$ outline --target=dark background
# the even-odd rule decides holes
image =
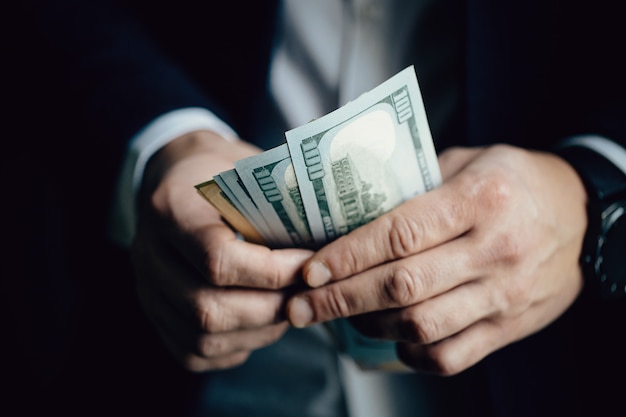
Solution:
[[[3,248],[0,252],[0,353],[0,416],[35,416],[59,412],[69,416],[132,415],[181,415],[185,404],[186,384],[192,377],[181,370],[164,349],[139,307],[134,290],[134,280],[127,252],[110,243],[106,236],[107,217],[113,188],[110,173],[118,169],[121,152],[116,146],[107,146],[105,138],[81,121],[80,110],[57,81],[60,77],[53,68],[55,57],[42,47],[42,36],[23,10],[11,2],[4,6],[1,39],[3,60],[2,95],[3,102],[0,177],[2,186],[0,212]]]

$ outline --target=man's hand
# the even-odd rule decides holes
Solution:
[[[283,311],[287,288],[296,282],[303,262],[310,257],[311,252],[296,249],[274,250],[239,240],[229,226],[224,223],[217,211],[198,194],[194,186],[233,166],[235,160],[255,154],[260,151],[243,141],[229,142],[210,132],[196,132],[177,139],[162,149],[151,160],[147,168],[139,203],[139,226],[132,248],[132,256],[138,278],[137,283],[140,302],[166,345],[189,371],[201,371],[232,367],[244,362],[252,351],[277,341],[288,327]]]
[[[573,302],[582,288],[582,276],[578,263],[586,222],[586,195],[580,179],[568,164],[556,156],[501,145],[479,149],[451,149],[440,156],[444,185],[412,200],[321,249],[304,265],[304,278],[311,287],[320,287],[300,294],[290,300],[287,309],[289,319],[297,327],[341,317],[355,316],[352,322],[367,336],[399,341],[398,354],[402,361],[416,369],[449,375],[463,371],[497,349],[540,330],[561,315]]]

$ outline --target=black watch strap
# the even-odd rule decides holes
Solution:
[[[593,198],[599,201],[604,201],[615,198],[626,192],[626,174],[623,172],[610,161],[593,150],[583,146],[576,145],[559,149],[558,154],[565,159],[573,166],[580,176],[586,188],[589,198]]]
[[[603,298],[622,298],[626,297],[626,243],[625,225],[626,221],[626,174],[605,157],[586,147],[577,145],[559,149],[558,154],[570,163],[578,173],[584,183],[588,196],[588,226],[581,254],[581,263],[587,284],[591,287],[592,291]]]

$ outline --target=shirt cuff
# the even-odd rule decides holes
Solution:
[[[598,135],[579,135],[567,139],[559,146],[562,148],[573,146],[579,146],[587,148],[596,152],[614,164],[618,168],[626,174],[626,149],[615,142]]]
[[[237,140],[237,133],[207,109],[194,107],[179,109],[166,113],[152,121],[136,134],[131,140],[124,159],[114,198],[109,229],[110,238],[119,245],[126,247],[130,245],[134,236],[136,224],[136,194],[141,184],[145,167],[150,157],[161,148],[174,139],[190,132],[201,130],[210,130],[222,136],[228,140]]]

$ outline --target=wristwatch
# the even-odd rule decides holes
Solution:
[[[580,259],[586,282],[591,288],[593,293],[602,298],[626,298],[626,173],[609,160],[595,151],[583,146],[574,145],[559,149],[557,153],[572,165],[582,179],[588,195],[587,211],[588,215],[588,224]]]

